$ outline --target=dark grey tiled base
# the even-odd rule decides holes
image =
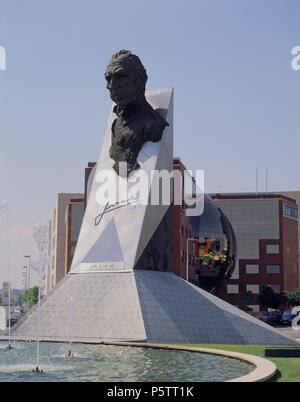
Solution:
[[[118,273],[74,274],[67,277],[42,303],[40,308],[36,308],[32,313],[15,332],[16,336],[32,336],[68,338],[95,338],[99,339],[149,341],[164,343],[218,343],[239,344],[294,345],[296,341],[282,334],[278,331],[212,295],[190,284],[171,273],[136,270],[132,273]]]

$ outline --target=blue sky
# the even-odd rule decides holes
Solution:
[[[255,191],[255,168],[259,169],[260,190],[264,191],[264,170],[269,168],[269,190],[300,190],[300,135],[300,116],[299,109],[300,73],[291,69],[291,49],[300,43],[300,2],[296,0],[181,0],[116,0],[112,2],[96,0],[0,0],[0,46],[5,46],[7,53],[7,72],[0,72],[0,199],[9,200],[11,225],[16,228],[29,228],[37,221],[48,219],[57,192],[81,192],[83,188],[83,176],[86,163],[97,159],[109,111],[111,106],[103,76],[105,66],[112,53],[122,48],[129,48],[141,57],[149,76],[148,89],[175,86],[175,155],[180,156],[188,168],[205,170],[205,186],[207,191]]]

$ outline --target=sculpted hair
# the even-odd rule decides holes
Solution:
[[[122,65],[133,73],[141,82],[141,86],[140,90],[144,92],[148,78],[146,70],[138,56],[134,55],[128,50],[120,50],[112,56],[108,64],[107,68],[112,67],[115,65]]]

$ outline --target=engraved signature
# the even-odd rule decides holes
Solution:
[[[113,204],[109,204],[111,203],[107,202],[104,208],[103,212],[96,216],[95,221],[95,226],[99,225],[104,215],[108,213],[126,206],[130,205],[134,205],[134,209],[136,207],[138,200],[139,202],[139,197],[135,195],[132,196],[128,198],[128,199],[117,202]]]

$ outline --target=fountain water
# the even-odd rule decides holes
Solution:
[[[36,342],[36,366],[35,370],[31,370],[35,373],[39,374],[44,372],[43,370],[39,368],[40,364],[40,339],[38,338]],[[38,307],[40,310],[41,300],[41,270],[39,270],[39,278],[38,297]],[[38,329],[37,332],[38,333],[39,333]],[[38,323],[39,325],[39,320]]]
[[[47,250],[48,228],[48,224],[44,222],[37,222],[33,229],[33,235],[36,245],[39,256],[36,270],[33,266],[33,269],[37,272],[39,280],[38,291],[38,307],[40,310],[41,300],[41,296],[42,274],[46,268],[47,262]],[[36,342],[36,366],[35,370],[31,370],[35,373],[43,373],[44,371],[39,368],[40,364],[40,339],[38,338]],[[37,326],[40,322],[38,319]],[[39,333],[39,330],[36,331]]]
[[[66,358],[74,357],[74,355],[72,349],[72,324],[73,318],[72,320],[73,306],[73,297],[71,296],[68,301],[68,309],[69,313],[68,322],[68,326],[69,332],[68,336],[69,340],[68,347],[69,347],[66,355]]]
[[[44,371],[39,369],[40,361],[40,341],[41,340],[37,339],[36,352],[36,369],[32,371],[36,373],[44,373],[42,372]],[[39,285],[39,289],[38,302],[40,308],[40,287]]]
[[[182,351],[104,345],[74,344],[72,350],[77,358],[67,359],[61,351],[66,349],[66,344],[45,342],[41,343],[43,352],[40,356],[39,366],[36,368],[34,356],[36,343],[25,343],[20,350],[13,350],[8,353],[0,353],[0,382],[14,381],[31,382],[48,381],[52,382],[69,381],[97,382],[102,381],[125,381],[130,382],[139,381],[143,382],[154,381],[225,381],[251,372],[255,367],[242,361],[222,356]]]

